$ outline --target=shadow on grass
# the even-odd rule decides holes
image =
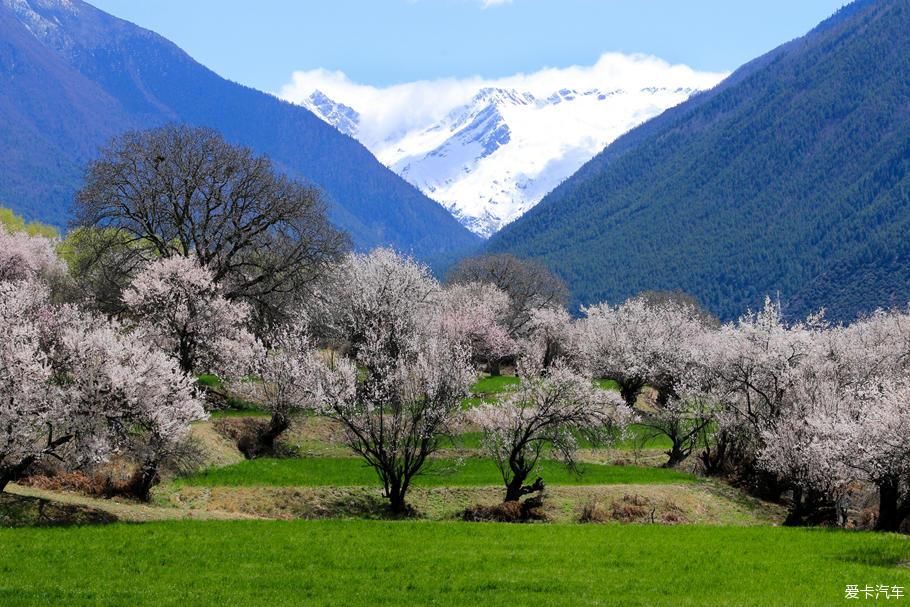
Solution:
[[[40,498],[15,495],[7,493],[0,493],[0,527],[38,527],[105,524],[117,522],[117,518],[109,513],[78,505],[66,504],[55,502]]]
[[[324,504],[325,513],[332,517],[369,519],[370,520],[412,520],[422,518],[421,514],[412,506],[408,505],[405,512],[393,512],[390,508],[388,501],[384,498],[376,494],[358,493],[338,497],[328,501]]]

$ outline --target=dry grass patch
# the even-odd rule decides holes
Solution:
[[[779,524],[786,515],[782,507],[739,495],[735,489],[720,489],[711,482],[655,485],[550,486],[545,493],[539,509],[540,518],[553,522],[622,522],[672,524],[752,525]],[[163,505],[189,511],[210,511],[276,519],[385,518],[385,503],[379,487],[205,487],[181,486],[159,490],[156,499]],[[501,506],[504,490],[498,487],[415,487],[407,497],[418,517],[431,520],[460,519],[469,508],[490,511]]]

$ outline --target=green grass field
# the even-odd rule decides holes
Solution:
[[[843,604],[846,584],[910,587],[910,570],[895,565],[910,558],[910,540],[893,535],[763,527],[753,528],[634,525],[524,525],[370,521],[266,522],[234,521],[230,522],[179,522],[63,528],[0,530],[0,604],[7,607],[31,605],[102,606],[266,605],[347,606],[479,605],[616,606],[826,606]]]
[[[375,472],[358,458],[340,458],[320,457],[316,458],[249,460],[225,467],[214,468],[177,480],[176,485],[205,486],[354,486],[375,485],[379,482]],[[696,480],[692,475],[674,470],[658,468],[588,464],[582,466],[580,475],[576,476],[556,461],[544,461],[540,466],[539,473],[548,484],[565,485],[641,484],[692,482]],[[464,458],[463,460],[442,459],[432,460],[425,474],[414,480],[416,486],[495,486],[502,483],[498,470],[491,460],[484,458]]]
[[[843,598],[846,585],[899,586],[910,592],[910,538],[897,535],[775,527],[783,518],[782,507],[752,500],[735,489],[682,471],[653,467],[585,463],[577,476],[556,461],[544,460],[537,471],[550,487],[543,508],[548,524],[485,524],[455,521],[467,506],[501,500],[503,482],[493,461],[480,455],[481,433],[468,431],[457,438],[415,479],[412,504],[421,518],[389,521],[379,497],[379,480],[374,470],[340,448],[326,419],[300,419],[292,439],[319,457],[241,460],[232,443],[217,435],[214,423],[195,426],[196,438],[222,455],[205,471],[164,483],[152,505],[109,503],[115,500],[90,499],[71,521],[152,521],[155,517],[238,518],[230,521],[169,521],[0,529],[0,606],[50,605],[85,606],[155,605],[384,606],[440,605],[653,606],[802,606],[852,604]],[[635,424],[612,450],[582,452],[591,461],[640,463],[640,446],[647,461],[658,460],[669,439]],[[486,377],[474,386],[475,401],[492,401],[517,381],[514,377]],[[50,496],[27,493],[9,500],[32,508],[20,518],[47,517]],[[238,401],[216,417],[264,414]],[[606,524],[580,524],[591,507]],[[901,604],[897,601],[869,601],[862,604]],[[293,520],[252,521],[250,517]],[[56,508],[78,510],[77,503]],[[608,379],[600,386],[616,389]]]
[[[475,394],[496,394],[510,389],[518,385],[520,382],[519,378],[514,376],[500,375],[502,376],[486,376],[476,382],[471,388],[471,392]]]
[[[632,424],[626,428],[626,435],[607,446],[614,448],[626,450],[639,448],[652,449],[669,449],[671,445],[671,440],[664,435],[655,435],[654,431],[637,424]],[[467,449],[481,449],[482,432],[466,432],[458,435],[453,439],[443,439],[443,445],[447,447]],[[578,437],[579,448],[589,448],[593,446],[583,437]]]
[[[619,391],[620,389],[619,383],[612,379],[596,379],[595,384],[602,389],[607,390],[615,391]]]

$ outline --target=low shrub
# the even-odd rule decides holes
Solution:
[[[275,442],[271,449],[264,449],[261,438],[269,424],[269,418],[233,417],[226,417],[215,420],[214,429],[220,434],[234,443],[239,451],[248,459],[254,459],[264,457],[286,458],[299,456],[296,447],[280,442]]]
[[[608,508],[595,501],[588,502],[582,506],[578,519],[579,523],[604,523],[609,522],[678,524],[688,522],[683,509],[671,501],[666,500],[659,504],[655,504],[646,497],[636,494],[626,494],[621,498],[613,501]]]
[[[21,484],[43,490],[54,491],[69,491],[76,492],[91,496],[109,498],[114,496],[131,495],[130,478],[115,478],[111,473],[76,471],[54,471],[30,476],[20,480]]]
[[[461,514],[461,519],[470,522],[498,522],[519,523],[535,521],[545,521],[546,517],[543,511],[543,496],[535,496],[522,501],[508,501],[491,506],[483,505],[476,505],[465,510]]]

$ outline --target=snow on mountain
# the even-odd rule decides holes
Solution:
[[[490,82],[478,81],[475,88],[460,92],[458,103],[444,114],[400,128],[376,129],[385,115],[374,115],[385,91],[401,106],[416,99],[413,90],[392,89],[338,88],[334,98],[318,89],[302,97],[283,95],[304,105],[322,119],[364,143],[378,159],[429,196],[442,204],[469,229],[486,238],[533,207],[539,200],[613,140],[639,124],[686,100],[697,90],[715,85],[724,75],[673,71],[670,77],[661,72],[650,81],[647,74],[616,81],[616,86],[559,88],[550,74],[545,86],[489,86]],[[429,92],[418,88],[417,94],[426,98]],[[452,99],[440,99],[441,105]],[[495,84],[515,84],[508,81]]]
[[[360,120],[359,114],[351,107],[334,101],[317,89],[300,104],[305,107],[341,132],[352,137],[356,137]]]

